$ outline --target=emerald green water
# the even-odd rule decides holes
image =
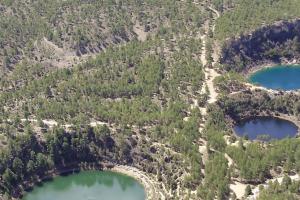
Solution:
[[[250,76],[250,82],[256,84],[260,85],[266,88],[271,89],[277,90],[278,89],[287,91],[300,89],[300,65],[295,65],[291,66],[281,65],[282,66],[277,66],[260,70]]]
[[[145,192],[143,186],[134,179],[130,177],[118,173],[110,172],[87,171],[67,176],[61,176],[56,178],[52,181],[46,182],[41,186],[37,186],[30,192],[25,195],[21,200],[145,200]]]

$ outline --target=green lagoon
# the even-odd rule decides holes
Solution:
[[[130,177],[117,173],[111,172],[89,171],[86,171],[67,176],[60,176],[55,178],[51,181],[43,183],[41,186],[36,186],[32,191],[25,194],[22,200],[145,200],[146,196],[145,191],[142,185],[134,179]]]

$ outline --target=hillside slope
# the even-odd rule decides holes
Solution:
[[[262,26],[273,24],[276,21],[292,19],[300,17],[300,4],[298,0],[254,0],[250,1],[246,0],[242,0],[224,1],[225,3],[221,1],[215,0],[214,2],[217,8],[224,13],[216,22],[216,38],[222,41],[228,38],[236,36],[238,37],[239,35],[244,33],[248,33]]]

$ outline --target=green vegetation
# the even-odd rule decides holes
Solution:
[[[94,59],[90,59],[85,63],[69,69],[46,70],[40,65],[30,65],[26,62],[18,65],[10,75],[1,80],[1,87],[3,91],[0,98],[1,105],[6,105],[8,109],[3,119],[12,118],[17,114],[20,118],[35,117],[42,119],[49,118],[65,123],[74,121],[98,120],[130,124],[142,124],[153,122],[160,114],[160,104],[166,104],[165,99],[179,100],[183,90],[190,95],[200,96],[198,92],[204,78],[201,64],[196,57],[201,49],[201,42],[189,36],[182,36],[175,44],[169,39],[177,36],[177,29],[163,29],[166,30],[144,43],[133,41],[124,46],[109,48]],[[196,29],[199,18],[194,26],[189,25],[195,30],[193,34],[197,34]],[[158,100],[153,100],[153,95],[157,96]],[[181,35],[188,30],[181,30]],[[19,106],[15,107],[16,101]],[[175,49],[174,45],[180,47]]]
[[[22,1],[6,1],[2,8],[0,25],[6,27],[1,34],[0,46],[8,51],[2,54],[0,49],[0,60],[6,60],[2,69],[0,102],[1,108],[0,126],[3,146],[0,150],[1,158],[1,194],[18,197],[23,188],[18,186],[33,182],[51,172],[62,168],[83,166],[87,163],[94,165],[95,160],[135,166],[154,176],[166,186],[166,190],[171,191],[175,199],[177,195],[177,187],[195,190],[201,183],[203,176],[201,172],[203,165],[196,141],[200,138],[199,127],[202,117],[198,109],[190,109],[190,100],[203,98],[200,92],[204,79],[203,67],[199,58],[203,44],[199,37],[205,20],[209,19],[209,13],[201,6],[191,2],[167,1],[90,1],[86,2],[76,1],[37,1],[29,3]],[[111,134],[98,134],[98,128],[91,128],[90,123],[95,122],[108,125]],[[139,41],[135,26],[147,36],[144,42]],[[57,127],[44,123],[47,119],[58,123]],[[187,195],[185,190],[181,190],[179,195],[183,197]],[[10,46],[17,46],[16,51],[11,50]],[[183,121],[188,115],[190,120]],[[98,53],[90,58],[86,56]],[[33,131],[29,131],[28,127],[32,127]]]
[[[285,140],[275,141],[267,145],[260,143],[256,142],[252,143],[246,145],[242,144],[238,147],[227,147],[226,151],[235,162],[239,171],[238,175],[246,182],[263,182],[267,178],[271,176],[270,171],[271,169],[275,170],[277,167],[281,166],[285,172],[295,171],[299,172],[300,168],[298,159],[299,159],[300,152],[297,149],[299,148],[300,142],[298,139],[283,139]]]
[[[264,25],[268,25],[272,24],[277,21],[290,19],[294,19],[300,17],[299,13],[300,5],[298,0],[254,0],[250,1],[246,0],[221,1],[215,0],[216,9],[217,8],[221,11],[228,9],[216,22],[216,30],[215,34],[218,39],[222,41],[228,38],[238,36],[241,34],[248,33]]]
[[[233,176],[238,176],[244,181],[249,183],[256,182],[264,182],[267,178],[271,176],[271,170],[276,170],[280,165],[286,172],[295,171],[299,171],[298,152],[297,150],[300,143],[299,139],[286,139],[277,141],[273,141],[269,143],[259,142],[253,142],[245,144],[241,138],[238,146],[227,146],[225,151],[234,161],[238,170]],[[266,92],[261,91],[259,92],[244,92],[228,97],[225,96],[219,100],[220,109],[233,120],[239,121],[241,119],[256,116],[263,114],[268,115],[287,114],[299,117],[299,105],[292,102],[298,102],[299,96],[291,93],[274,96],[271,95]],[[231,131],[227,131],[227,134],[231,135]]]
[[[136,25],[141,31],[146,33],[159,32],[166,32],[165,24],[171,25],[173,31],[179,31],[179,29],[190,29],[192,24],[199,29],[203,21],[203,12],[192,3],[175,2],[172,0],[162,1],[152,1],[142,2],[133,0],[119,1],[112,0],[96,1],[88,1],[72,0],[62,1],[58,0],[50,1],[39,0],[34,2],[7,0],[1,5],[0,22],[0,52],[1,74],[10,72],[18,62],[29,60],[32,62],[55,66],[54,61],[58,61],[65,58],[87,54],[100,52],[109,47],[136,39],[137,35],[135,29]],[[63,62],[60,67],[66,67],[72,65],[72,59],[70,64]]]
[[[252,1],[242,0],[228,0],[224,1],[214,0],[213,5],[221,14],[220,18],[216,20],[216,29],[214,37],[221,43],[220,69],[227,73],[219,77],[214,81],[222,96],[217,103],[218,107],[210,110],[209,116],[214,116],[217,125],[214,129],[218,130],[213,136],[220,134],[218,141],[209,137],[208,142],[210,149],[216,149],[218,153],[226,153],[232,160],[233,164],[229,169],[232,179],[248,184],[245,191],[245,196],[252,195],[251,186],[282,174],[299,173],[298,150],[300,142],[298,138],[267,142],[249,141],[245,138],[239,138],[236,146],[237,137],[232,134],[232,130],[226,128],[222,123],[229,124],[249,117],[262,116],[290,115],[295,120],[300,120],[299,99],[299,93],[282,93],[272,94],[262,91],[252,91],[245,89],[244,78],[241,73],[246,74],[252,67],[270,63],[276,63],[293,61],[299,62],[299,20],[295,20],[299,17],[300,3],[296,0],[256,0]],[[282,184],[275,182],[269,184],[267,188],[261,190],[258,199],[299,199],[299,182],[290,180],[289,176],[285,176]],[[225,135],[230,145],[223,145]],[[227,117],[221,118],[215,113],[219,113]],[[208,123],[206,130],[211,129],[212,125]],[[274,24],[277,20],[282,22]],[[211,194],[214,199],[216,194]],[[237,94],[227,95],[233,92]],[[221,178],[217,174],[215,178]],[[212,146],[213,140],[216,144]],[[221,170],[222,166],[217,168]],[[210,197],[201,197],[205,199]]]
[[[165,199],[234,199],[234,194],[230,189],[231,182],[237,180],[248,184],[245,195],[251,195],[251,183],[262,183],[276,173],[298,173],[300,169],[300,139],[289,139],[267,142],[246,142],[240,137],[238,145],[230,145],[238,139],[232,133],[231,123],[250,116],[287,114],[300,119],[300,96],[293,93],[271,94],[260,91],[242,91],[244,78],[239,72],[245,71],[258,62],[282,58],[293,59],[300,55],[298,23],[285,23],[277,34],[286,33],[284,39],[272,40],[267,33],[270,27],[259,30],[253,36],[241,36],[239,40],[231,40],[224,43],[220,68],[229,72],[217,78],[214,82],[218,89],[220,99],[214,104],[208,105],[209,91],[201,92],[205,79],[204,67],[201,62],[203,32],[208,31],[205,43],[207,67],[213,67],[214,43],[213,39],[217,38],[221,40],[247,32],[264,24],[270,24],[279,19],[289,19],[298,16],[299,4],[296,0],[257,0],[253,1],[239,0],[214,0],[210,2],[176,1],[172,0],[158,1],[115,0],[93,1],[67,0],[44,1],[5,0],[0,7],[0,59],[1,67],[0,92],[0,196],[19,198],[23,190],[40,179],[67,168],[100,167],[117,164],[129,165],[144,171],[159,184],[161,191],[167,195]],[[259,199],[297,199],[299,183],[285,179],[282,184],[274,183],[261,191]],[[217,21],[216,36],[213,31],[213,15],[207,6],[213,6],[223,14]],[[239,93],[228,95],[232,90]]]
[[[132,148],[133,144],[120,140],[116,140],[112,138],[110,131],[106,126],[94,129],[89,128],[79,129],[75,132],[71,133],[66,132],[62,129],[57,129],[45,134],[45,141],[40,141],[28,126],[24,135],[17,136],[14,140],[10,140],[8,147],[4,150],[2,150],[0,155],[1,159],[0,171],[2,178],[0,186],[1,190],[2,191],[9,195],[18,196],[18,192],[22,192],[21,182],[26,188],[26,183],[36,182],[39,177],[43,177],[51,173],[52,169],[74,168],[81,163],[91,163],[98,164],[102,161],[117,160],[121,163],[130,163],[132,160],[130,152]]]
[[[216,25],[215,37],[220,41],[221,46],[221,52],[220,67],[226,71],[247,72],[252,69],[251,67],[273,63],[285,63],[300,60],[300,39],[299,25],[300,21],[296,19],[300,16],[298,11],[300,8],[297,0],[275,0],[255,0],[253,1],[241,0],[234,2],[234,8],[230,8],[217,20]],[[215,0],[216,7],[220,9],[219,5],[221,2]],[[279,20],[281,22],[274,23]],[[287,19],[294,19],[288,21]]]
[[[205,164],[205,174],[203,182],[197,189],[197,195],[202,199],[212,200],[216,198],[219,199],[228,199],[230,192],[229,186],[231,177],[231,169],[228,168],[228,162],[223,153],[225,150],[227,145],[225,141],[223,136],[227,134],[230,129],[225,123],[225,116],[222,110],[215,106],[211,106],[207,108],[209,113],[205,129],[203,132],[202,138],[204,138],[208,141],[207,146],[209,157]]]
[[[283,22],[280,24],[270,26],[259,29],[253,32],[249,35],[242,35],[239,39],[226,41],[223,45],[222,50],[220,62],[222,64],[222,68],[228,71],[233,70],[239,72],[245,72],[249,71],[253,67],[269,64],[278,63],[298,62],[300,59],[300,33],[299,28],[300,20],[296,20],[292,22]]]
[[[228,168],[227,161],[223,155],[219,154],[215,154],[211,158],[206,165],[205,172],[205,174],[204,185],[199,188],[198,191],[198,195],[203,199],[211,200],[215,199],[216,196],[217,198],[218,199],[227,199],[230,192],[229,187],[230,174],[228,170]]]
[[[1,60],[5,60],[5,72],[16,63],[23,59],[37,59],[41,61],[47,58],[51,58],[51,55],[47,55],[47,52],[40,52],[38,44],[44,37],[59,47],[67,50],[74,51],[79,55],[92,51],[98,51],[115,40],[115,42],[126,41],[133,37],[133,31],[126,31],[126,27],[132,27],[132,21],[130,17],[127,13],[127,9],[131,7],[129,1],[126,7],[113,1],[95,1],[91,2],[73,1],[37,1],[29,3],[25,1],[13,1],[5,1],[2,8],[0,24],[1,30],[0,34],[1,38],[0,42],[1,46]]]
[[[231,92],[235,92],[240,91],[242,90],[244,85],[242,84],[246,81],[247,81],[245,77],[242,75],[236,72],[232,71],[229,72],[221,76],[217,77],[214,81],[215,86],[217,87],[219,92],[223,95],[225,95]]]
[[[298,119],[300,118],[300,112],[299,95],[293,93],[279,94],[275,96],[265,91],[248,91],[233,95],[229,98],[228,96],[223,96],[219,101],[219,106],[223,109],[225,113],[235,120],[239,121],[238,120],[253,116],[264,115],[272,115],[286,114],[294,116]]]
[[[260,194],[258,198],[260,200],[266,200],[271,199],[278,200],[285,199],[290,200],[294,200],[299,199],[298,192],[300,184],[300,182],[298,181],[292,181],[290,177],[286,176],[285,175],[280,185],[278,181],[275,181],[269,184],[267,188],[264,188],[261,192],[260,190]]]

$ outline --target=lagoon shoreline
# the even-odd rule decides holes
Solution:
[[[240,73],[248,78],[253,74],[261,70],[270,68],[281,65],[285,66],[286,65],[287,67],[292,66],[300,66],[300,57],[299,59],[289,60],[284,59],[279,62],[274,62],[267,60],[269,61],[264,61],[253,65],[247,66],[247,68]]]
[[[108,171],[125,175],[133,178],[143,186],[145,192],[146,200],[152,200],[157,199],[158,196],[157,191],[161,197],[165,198],[164,193],[159,190],[162,190],[158,187],[158,183],[154,180],[148,175],[135,167],[105,162],[99,163],[82,163],[76,166],[71,165],[64,167],[58,169],[58,168],[48,171],[44,176],[36,178],[30,181],[26,181],[20,184],[18,188],[16,188],[14,195],[11,200],[19,200],[23,197],[25,192],[31,191],[34,187],[45,182],[53,180],[56,177],[70,175],[75,173],[79,173],[82,171]],[[0,196],[0,200],[4,200],[4,197]]]
[[[244,115],[246,116],[241,116],[239,120],[234,119],[231,117],[230,116],[228,120],[229,120],[232,132],[235,137],[240,138],[241,136],[236,133],[234,129],[234,126],[238,124],[239,122],[243,121],[250,120],[258,118],[269,118],[280,119],[294,124],[297,128],[297,132],[294,137],[295,138],[296,138],[300,137],[300,120],[299,120],[294,116],[289,115],[285,114],[277,113],[267,113],[263,112],[263,113],[252,116]],[[253,140],[256,141],[256,140],[257,139]]]
[[[251,68],[244,71],[240,74],[245,75],[246,79],[245,85],[251,88],[251,90],[258,89],[264,90],[274,94],[275,93],[279,92],[290,93],[296,93],[300,91],[300,87],[299,89],[279,89],[269,88],[262,85],[258,84],[255,83],[250,80],[252,76],[259,72],[264,70],[268,70],[272,68],[279,67],[281,66],[285,68],[294,67],[299,67],[300,69],[300,59],[299,61],[287,62],[289,61],[277,63],[267,62],[265,63],[267,64],[262,64],[252,67]]]

